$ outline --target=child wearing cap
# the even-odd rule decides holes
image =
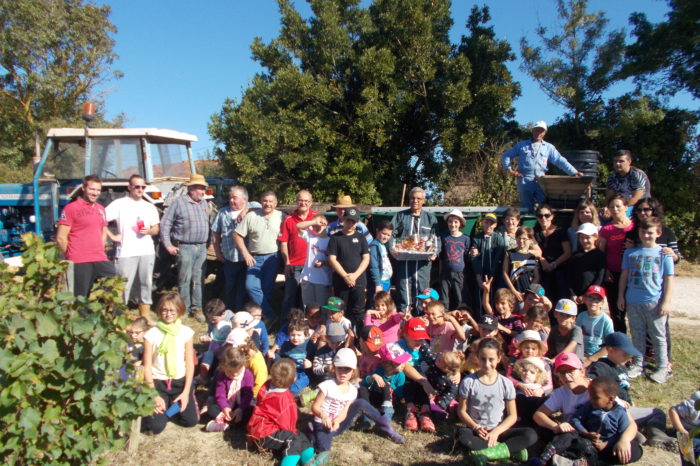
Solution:
[[[588,371],[589,378],[594,378],[602,376],[610,377],[616,381],[619,388],[618,397],[629,410],[639,429],[643,431],[650,445],[665,446],[673,446],[674,439],[665,434],[666,416],[662,409],[633,406],[630,391],[630,380],[628,374],[627,363],[634,358],[641,355],[627,335],[620,332],[613,332],[604,338],[602,344],[606,350],[606,356],[599,359],[589,366]]]
[[[271,450],[275,455],[281,459],[281,465],[297,465],[300,461],[305,464],[315,460],[315,464],[325,464],[328,460],[328,454],[324,452],[316,455],[309,439],[303,434],[297,431],[298,410],[294,398],[289,389],[296,377],[295,363],[286,357],[273,362],[270,372],[270,379],[260,391],[251,417],[248,422],[246,440],[261,449]]]
[[[524,292],[530,287],[532,283],[538,283],[540,279],[539,274],[537,257],[530,251],[530,246],[534,240],[534,233],[532,229],[528,227],[519,227],[516,232],[516,247],[506,252],[504,258],[502,276],[507,287],[515,296],[520,303],[524,298]]]
[[[523,331],[534,331],[538,333],[541,341],[546,342],[549,335],[549,329],[546,325],[548,320],[547,310],[541,305],[537,304],[529,308],[526,313],[523,320]],[[516,339],[517,341],[519,334],[515,336],[508,348],[508,356],[517,356],[518,354]]]
[[[655,372],[647,376],[656,383],[666,383],[669,373],[669,364],[667,340],[667,326],[673,289],[674,267],[672,255],[662,254],[662,248],[655,242],[661,234],[662,224],[656,216],[642,219],[638,229],[641,245],[625,250],[622,261],[622,272],[620,277],[617,301],[618,308],[626,311],[629,319],[630,331],[635,347],[644,355],[647,339],[651,340],[656,364]],[[629,376],[637,376],[643,374],[643,356],[634,360]]]
[[[375,422],[392,441],[403,444],[404,438],[394,431],[388,418],[382,415],[365,400],[357,398],[357,388],[351,383],[355,377],[355,372],[357,368],[357,358],[354,351],[348,348],[340,348],[333,359],[333,378],[323,382],[318,386],[319,392],[312,406],[312,413],[314,414],[313,429],[314,444],[317,450],[324,452],[330,450],[333,437],[339,435],[352,426],[359,415],[363,413]]]
[[[328,298],[327,304],[323,306],[323,310],[327,313],[327,318],[324,324],[320,327],[319,331],[320,335],[325,335],[330,324],[335,323],[342,325],[348,335],[346,341],[349,344],[354,339],[353,324],[350,319],[345,317],[345,304],[342,299],[335,297]]]
[[[394,401],[401,398],[403,394],[403,388],[406,381],[404,370],[406,364],[412,357],[407,353],[396,343],[387,343],[378,350],[379,364],[372,373],[364,378],[359,389],[360,396],[378,409],[391,420],[394,414]]]
[[[569,297],[578,304],[581,312],[585,310],[583,299],[583,295],[590,285],[597,285],[602,286],[604,281],[607,263],[605,253],[597,248],[598,231],[598,227],[591,223],[583,223],[577,228],[578,246],[578,250],[574,253],[569,261],[568,273]]]
[[[496,288],[502,287],[503,280],[502,276],[504,255],[507,249],[506,240],[504,236],[496,232],[497,218],[494,213],[488,213],[483,216],[481,221],[482,231],[475,235],[470,250],[472,269],[476,279],[476,283],[481,293],[478,300],[480,308],[483,293],[487,292],[484,287],[484,281],[490,277],[496,277]]]
[[[312,367],[314,385],[333,377],[332,371],[333,359],[338,350],[346,340],[347,334],[343,326],[339,323],[331,323],[326,331],[325,340],[326,344],[317,350],[313,360]]]
[[[424,315],[426,309],[428,304],[432,301],[436,301],[440,299],[438,292],[434,289],[430,288],[425,288],[421,293],[416,296],[416,308],[411,311],[414,316],[420,316]]]
[[[390,292],[391,280],[393,271],[386,245],[391,238],[393,231],[393,226],[389,220],[382,220],[376,228],[376,237],[369,243],[370,259],[370,264],[368,270],[368,295],[367,306],[370,308],[376,308],[375,295],[380,292]]]
[[[365,326],[360,330],[359,335],[360,356],[358,360],[359,372],[361,379],[374,372],[380,361],[379,350],[384,344],[381,330],[375,326]]]
[[[393,343],[399,340],[398,333],[401,325],[406,315],[398,312],[395,304],[389,292],[385,291],[378,291],[374,298],[374,310],[370,309],[366,313],[364,321],[364,326],[373,326],[377,327],[382,331],[383,341],[386,343]]]
[[[576,325],[582,328],[584,339],[584,363],[586,367],[601,357],[605,354],[605,349],[601,345],[603,338],[614,331],[612,319],[603,312],[603,301],[607,295],[604,287],[597,285],[591,285],[586,291],[584,298],[584,302],[587,310],[577,316]]]
[[[564,352],[571,352],[576,354],[580,359],[584,359],[583,344],[583,333],[581,328],[575,324],[578,313],[578,308],[575,302],[567,299],[560,299],[554,309],[554,314],[557,324],[551,330],[547,339],[547,351],[546,356],[551,359]]]
[[[406,375],[408,379],[404,391],[404,397],[407,407],[407,412],[404,424],[409,431],[416,431],[419,427],[426,432],[435,432],[435,427],[430,415],[429,396],[434,394],[434,390],[424,375],[428,367],[427,361],[435,359],[429,343],[430,337],[427,331],[427,326],[422,318],[416,317],[407,321],[403,329],[402,338],[398,343],[403,350],[410,354],[411,358],[405,369]]]
[[[363,235],[356,230],[356,224],[359,220],[359,213],[355,207],[346,208],[343,220],[343,229],[331,236],[328,247],[328,259],[330,267],[334,271],[332,281],[336,295],[346,304],[349,318],[354,327],[359,328],[362,324],[366,300],[366,282],[365,273],[370,261],[369,247],[367,241]]]
[[[448,230],[448,234],[442,237],[442,249],[440,254],[441,260],[440,264],[441,292],[445,306],[448,310],[455,309],[463,303],[464,293],[464,273],[465,265],[470,247],[470,239],[467,235],[463,234],[461,230],[465,225],[465,220],[462,212],[458,209],[453,209],[445,218]]]

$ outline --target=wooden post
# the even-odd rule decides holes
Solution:
[[[402,194],[400,206],[403,207],[404,207],[404,200],[406,192],[406,188],[407,186],[405,182],[403,185],[403,189]]]

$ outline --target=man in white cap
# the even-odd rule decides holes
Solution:
[[[204,198],[208,184],[203,175],[194,173],[186,184],[188,190],[187,195],[178,197],[168,206],[161,220],[161,240],[164,247],[169,253],[177,258],[178,277],[178,288],[189,314],[203,323],[205,318],[202,312],[202,271],[210,232],[208,203]]]
[[[539,120],[532,128],[532,137],[528,140],[521,141],[503,154],[502,161],[504,169],[517,178],[517,187],[520,197],[520,206],[533,210],[536,204],[542,204],[545,197],[543,192],[537,182],[537,178],[546,175],[548,160],[570,176],[582,176],[581,172],[571,165],[557,150],[553,145],[543,140],[547,132],[547,123]],[[511,160],[518,157],[518,169],[511,168]]]

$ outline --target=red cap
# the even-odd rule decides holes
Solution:
[[[554,362],[554,368],[555,372],[562,368],[572,370],[582,369],[583,365],[579,357],[575,353],[567,352],[563,352],[557,356]]]
[[[603,298],[605,298],[606,294],[605,290],[602,286],[596,285],[592,285],[587,288],[585,295],[590,295],[594,294],[598,295]]]
[[[425,339],[430,340],[430,337],[427,331],[427,326],[423,320],[423,319],[419,317],[415,317],[407,321],[404,328],[404,333],[410,337],[414,339]]]

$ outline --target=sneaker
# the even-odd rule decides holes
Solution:
[[[190,315],[190,317],[191,317],[202,323],[206,323],[206,318],[200,308],[196,308]]]
[[[421,416],[419,420],[420,422],[420,430],[426,432],[434,433],[436,430],[436,428],[432,420],[429,415],[426,414]]]
[[[416,416],[414,412],[409,411],[406,416],[404,424],[405,428],[410,431],[417,431],[418,429],[418,422]]]
[[[633,379],[638,377],[643,374],[643,370],[642,366],[636,366],[636,365],[631,367],[628,371],[628,375],[629,379]]]
[[[657,383],[662,384],[666,383],[668,378],[668,372],[666,368],[663,368],[656,371],[647,377],[653,381]]]
[[[208,422],[205,428],[206,432],[221,432],[225,431],[229,428],[229,424],[228,423],[218,422],[212,420]]]
[[[388,438],[393,442],[398,444],[402,444],[405,442],[405,438],[397,432],[393,431],[394,432],[388,433]]]

